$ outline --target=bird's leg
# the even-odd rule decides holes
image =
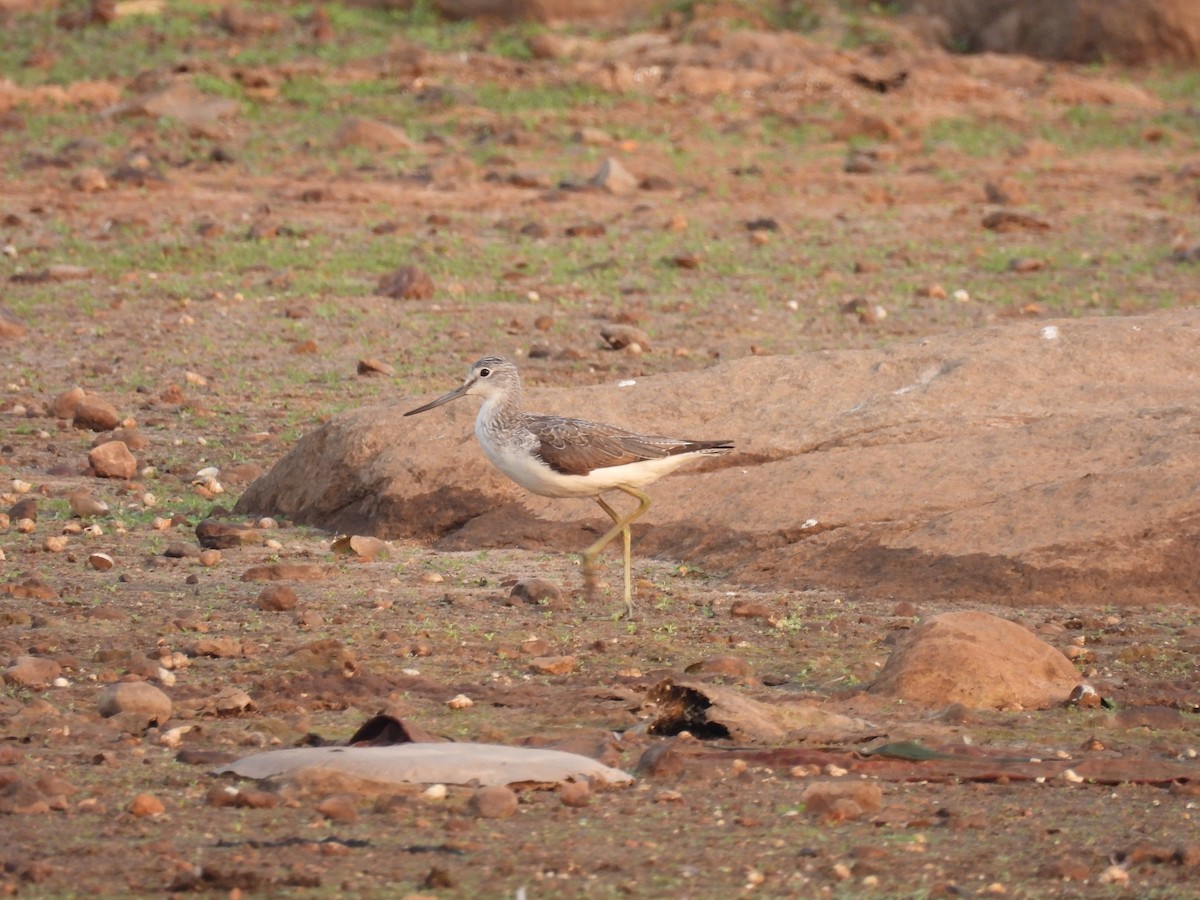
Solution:
[[[619,484],[616,488],[639,500],[639,505],[635,510],[623,518],[606,502],[599,496],[595,497],[598,503],[614,522],[614,526],[583,552],[583,571],[586,591],[589,599],[593,597],[595,585],[595,561],[600,552],[618,533],[623,535],[624,552],[625,599],[628,617],[632,619],[633,613],[631,568],[631,537],[630,524],[647,511],[652,499],[643,492],[629,485]]]

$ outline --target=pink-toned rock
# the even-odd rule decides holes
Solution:
[[[1064,655],[1021,626],[988,613],[971,611],[946,613],[932,618],[912,630],[890,657],[869,691],[926,707],[943,707],[953,703],[976,709],[1044,708],[1063,704],[1081,679],[1078,672]]]
[[[122,441],[110,441],[93,448],[88,454],[88,462],[98,477],[108,478],[131,479],[137,474],[137,460]]]

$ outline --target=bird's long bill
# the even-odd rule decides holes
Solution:
[[[452,391],[422,406],[404,413],[404,416],[409,416],[424,412],[449,402],[463,396],[466,392],[468,385],[465,384]]]

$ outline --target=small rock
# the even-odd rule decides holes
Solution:
[[[358,813],[351,798],[343,795],[335,795],[326,798],[316,805],[316,809],[321,815],[333,822],[347,823],[357,821]]]
[[[263,539],[259,530],[243,525],[222,522],[212,519],[205,519],[198,524],[195,530],[201,548],[213,550],[233,549],[243,546],[261,544]]]
[[[602,129],[591,126],[584,126],[575,132],[572,136],[572,140],[578,143],[594,146],[604,146],[616,142],[612,135]]]
[[[36,497],[25,497],[13,504],[9,509],[7,515],[12,522],[18,522],[22,520],[29,520],[36,523],[38,516],[38,502]]]
[[[407,150],[413,147],[412,141],[403,129],[387,123],[369,118],[355,116],[347,118],[337,130],[333,138],[334,146],[341,148],[355,146],[383,150]]]
[[[474,705],[474,701],[465,694],[459,694],[447,701],[447,706],[452,709],[458,710],[470,708]]]
[[[869,149],[856,148],[849,151],[843,165],[843,171],[849,174],[872,174],[882,170],[883,166],[877,152]]]
[[[605,159],[600,168],[590,181],[590,184],[616,195],[626,195],[636,192],[638,188],[638,180],[615,158],[610,157]]]
[[[292,581],[309,582],[323,580],[326,576],[325,570],[320,566],[313,564],[295,564],[279,563],[251,567],[242,574],[240,580],[244,582],[265,581]]]
[[[651,340],[646,332],[634,326],[625,324],[606,324],[600,330],[600,337],[614,350],[631,349],[635,345],[642,351],[649,351],[651,347]]]
[[[172,704],[170,698],[158,688],[145,682],[119,682],[103,689],[99,695],[98,708],[100,715],[107,718],[119,715],[132,715],[147,725],[152,724],[163,725],[172,715]]]
[[[43,544],[43,548],[46,552],[55,553],[59,553],[66,549],[68,543],[66,537],[56,536],[51,536],[46,538]]]
[[[428,300],[434,296],[435,286],[431,277],[424,271],[414,266],[409,265],[401,267],[380,279],[377,288],[377,293],[384,296],[407,300]]]
[[[112,569],[115,564],[113,559],[109,554],[101,552],[91,553],[88,559],[89,564],[94,569],[98,571],[107,571]]]
[[[684,672],[692,674],[725,676],[735,678],[747,678],[753,676],[753,667],[745,661],[731,656],[713,656],[687,666]]]
[[[1006,233],[1019,231],[1036,232],[1044,232],[1050,230],[1051,226],[1048,222],[1033,215],[1009,209],[1000,209],[987,214],[982,221],[983,228],[1000,233]]]
[[[259,594],[256,602],[259,609],[266,611],[285,611],[293,609],[298,604],[298,596],[292,588],[286,585],[278,584],[268,584]]]
[[[94,193],[107,190],[109,186],[108,180],[100,170],[94,167],[84,167],[71,178],[71,188],[84,193]]]
[[[730,609],[730,616],[744,618],[760,618],[770,623],[775,623],[775,612],[764,604],[753,601],[739,599],[732,603]]]
[[[19,656],[3,672],[4,680],[7,684],[42,690],[62,674],[62,667],[56,660],[34,656]]]
[[[56,396],[52,404],[51,409],[56,418],[64,419],[73,418],[76,409],[84,399],[86,395],[83,389],[77,385]]]
[[[376,375],[395,376],[395,368],[388,364],[373,358],[366,358],[358,361],[357,366],[357,374],[362,375]]]
[[[88,454],[88,460],[97,477],[109,478],[132,479],[137,473],[137,460],[122,441],[109,441],[92,449]]]
[[[467,813],[476,817],[497,819],[511,817],[518,809],[518,798],[514,791],[506,785],[492,785],[477,789],[468,800],[467,807]]]
[[[165,807],[161,800],[152,794],[140,793],[130,803],[128,810],[132,815],[139,817],[151,817],[165,814]]]
[[[201,565],[207,567],[213,567],[219,564],[222,558],[220,550],[212,549],[205,549],[200,552],[197,558]]]
[[[529,665],[532,671],[543,674],[560,675],[565,675],[574,670],[577,661],[574,656],[566,655],[564,656],[546,656],[534,658]]]
[[[543,579],[535,578],[519,579],[513,586],[510,592],[510,598],[532,604],[544,605],[551,609],[557,610],[562,608],[564,604],[561,590],[553,583]]]
[[[241,657],[243,649],[241,642],[234,638],[220,637],[199,640],[188,648],[187,652],[190,657],[234,658]]]
[[[560,784],[558,791],[560,801],[565,806],[573,808],[581,808],[590,804],[591,796],[590,785],[586,782],[567,781]]]
[[[1046,268],[1048,264],[1045,259],[1034,257],[1018,257],[1010,260],[1007,266],[1007,271],[1019,274],[1025,274],[1040,271]]]
[[[800,797],[807,811],[826,822],[840,822],[858,818],[869,813],[878,812],[882,807],[882,790],[878,783],[865,781],[819,781],[808,786]]]
[[[108,514],[110,510],[108,504],[96,497],[86,490],[72,491],[68,496],[68,502],[73,514],[80,518],[90,518],[104,516]]]
[[[121,424],[121,419],[113,405],[94,395],[87,395],[76,405],[72,418],[72,424],[76,429],[104,432],[112,431]]]
[[[14,313],[0,305],[0,338],[16,338],[25,336],[28,331],[27,327]],[[13,245],[5,245],[6,253]]]

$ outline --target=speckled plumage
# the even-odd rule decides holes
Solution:
[[[731,441],[698,441],[642,434],[611,425],[573,418],[527,413],[521,407],[521,384],[516,365],[501,357],[485,357],[472,365],[462,386],[404,415],[421,413],[463,396],[476,395],[484,399],[475,423],[475,434],[486,456],[495,466],[527,490],[548,497],[594,497],[615,523],[612,529],[584,553],[585,575],[590,576],[596,554],[618,533],[625,537],[626,603],[632,612],[629,552],[629,524],[649,507],[650,499],[638,489],[700,457],[728,453],[734,448]],[[622,519],[599,495],[610,490],[618,490],[640,499],[639,509]]]

